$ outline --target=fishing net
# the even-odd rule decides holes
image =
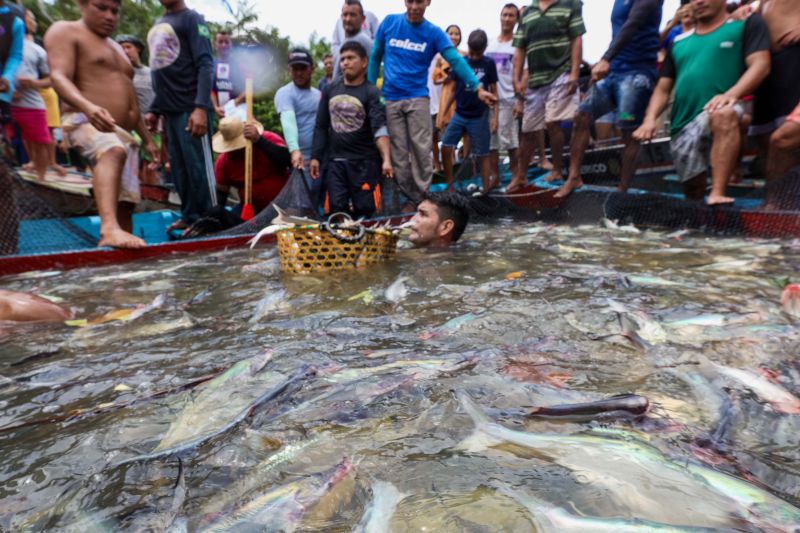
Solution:
[[[334,222],[341,218],[339,213],[331,216],[327,222],[317,226],[297,227],[277,232],[277,236],[281,268],[284,272],[302,274],[350,269],[363,267],[390,259],[395,255],[398,236],[389,230],[381,228],[368,228],[360,224],[345,225]],[[345,222],[353,222],[348,216],[344,215]]]
[[[27,183],[8,167],[4,161],[0,161],[0,256],[17,254],[24,255],[49,252],[55,249],[66,251],[80,250],[97,246],[98,238],[68,219],[64,218],[48,201],[41,197],[35,187]]]

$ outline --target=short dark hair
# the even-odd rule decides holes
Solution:
[[[485,31],[478,29],[471,32],[468,39],[468,47],[470,51],[477,53],[483,53],[486,49],[488,45],[488,37]]]
[[[344,42],[340,49],[340,56],[347,51],[351,51],[357,54],[359,57],[364,58],[368,57],[367,51],[361,43],[357,41],[352,40]]]
[[[363,6],[360,0],[345,0],[344,4],[350,6],[351,6],[355,5],[359,7],[361,15],[364,16],[365,14],[363,7]]]
[[[445,33],[449,33],[450,28],[454,28],[458,30],[460,36],[458,45],[459,44],[461,43],[463,37],[463,33],[460,27],[461,26],[459,26],[455,24],[451,24],[445,29]]]
[[[231,36],[231,30],[227,28],[222,28],[216,32],[215,37],[218,35],[224,35]]]
[[[507,9],[513,9],[516,13],[518,21],[520,17],[520,10],[518,6],[516,4],[512,3],[506,3],[501,10],[501,12]]]
[[[467,199],[458,193],[451,191],[443,191],[441,192],[428,192],[423,195],[423,201],[427,200],[436,206],[439,216],[441,220],[452,220],[454,224],[452,235],[453,242],[458,241],[462,235],[469,221],[469,205]]]
[[[329,52],[323,55],[323,60],[327,59],[328,58],[333,58],[333,54]]]

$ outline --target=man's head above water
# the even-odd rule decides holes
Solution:
[[[427,193],[417,207],[417,211],[411,221],[411,234],[409,239],[415,247],[444,246],[457,241],[463,233],[468,223],[469,217],[467,200],[462,196],[454,192],[440,192],[436,193]]]

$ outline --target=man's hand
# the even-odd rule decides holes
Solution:
[[[205,135],[208,130],[208,118],[206,110],[202,108],[195,108],[189,118],[186,129],[194,138],[199,138]]]
[[[225,116],[225,112],[223,108],[219,106],[214,106],[214,111],[217,117],[220,118],[224,118]]]
[[[4,78],[0,78],[0,93],[4,93],[8,91],[9,89],[9,84],[8,80]]]
[[[718,110],[735,105],[739,101],[736,97],[729,95],[725,94],[721,94],[715,96],[705,105],[704,110],[709,113],[712,113]]]
[[[94,128],[101,132],[109,133],[114,131],[116,123],[109,111],[102,107],[93,104],[85,113],[86,117]]]
[[[145,150],[148,154],[150,158],[152,165],[157,166],[160,164],[160,151],[158,147],[151,141],[144,145]]]
[[[514,105],[513,113],[514,117],[514,118],[519,119],[523,118],[524,114],[524,101],[517,99]]]
[[[387,177],[390,178],[394,178],[394,172],[393,167],[390,160],[386,160],[382,162],[382,175]]]
[[[261,137],[255,124],[253,123],[248,123],[244,125],[244,138],[252,142],[256,142]]]
[[[578,89],[578,76],[574,75],[570,75],[567,84],[567,94],[570,96],[574,95]]]
[[[494,94],[484,89],[479,88],[477,94],[480,100],[487,106],[492,107],[497,103],[498,99]]]
[[[294,150],[291,154],[291,163],[293,168],[300,169],[304,169],[304,158],[302,152],[299,150]]]
[[[610,69],[610,65],[608,61],[602,58],[592,69],[591,74],[592,81],[595,82],[599,81],[605,78],[609,75]]]
[[[17,77],[17,86],[22,89],[31,89],[35,87],[34,80],[29,77]]]
[[[655,120],[646,117],[642,124],[639,128],[634,131],[633,136],[635,140],[642,141],[648,141],[652,139],[656,136],[657,130],[657,124]]]
[[[151,133],[156,133],[158,128],[159,117],[153,113],[147,113],[144,117],[144,121],[146,126]]]
[[[320,175],[320,163],[317,159],[312,159],[309,164],[309,172],[311,176],[314,180],[318,179]]]

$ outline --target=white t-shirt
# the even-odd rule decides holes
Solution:
[[[498,95],[500,100],[508,100],[514,98],[513,75],[513,60],[516,49],[513,45],[513,38],[505,42],[502,42],[495,38],[490,41],[485,54],[489,58],[493,59],[496,65],[498,77]]]

